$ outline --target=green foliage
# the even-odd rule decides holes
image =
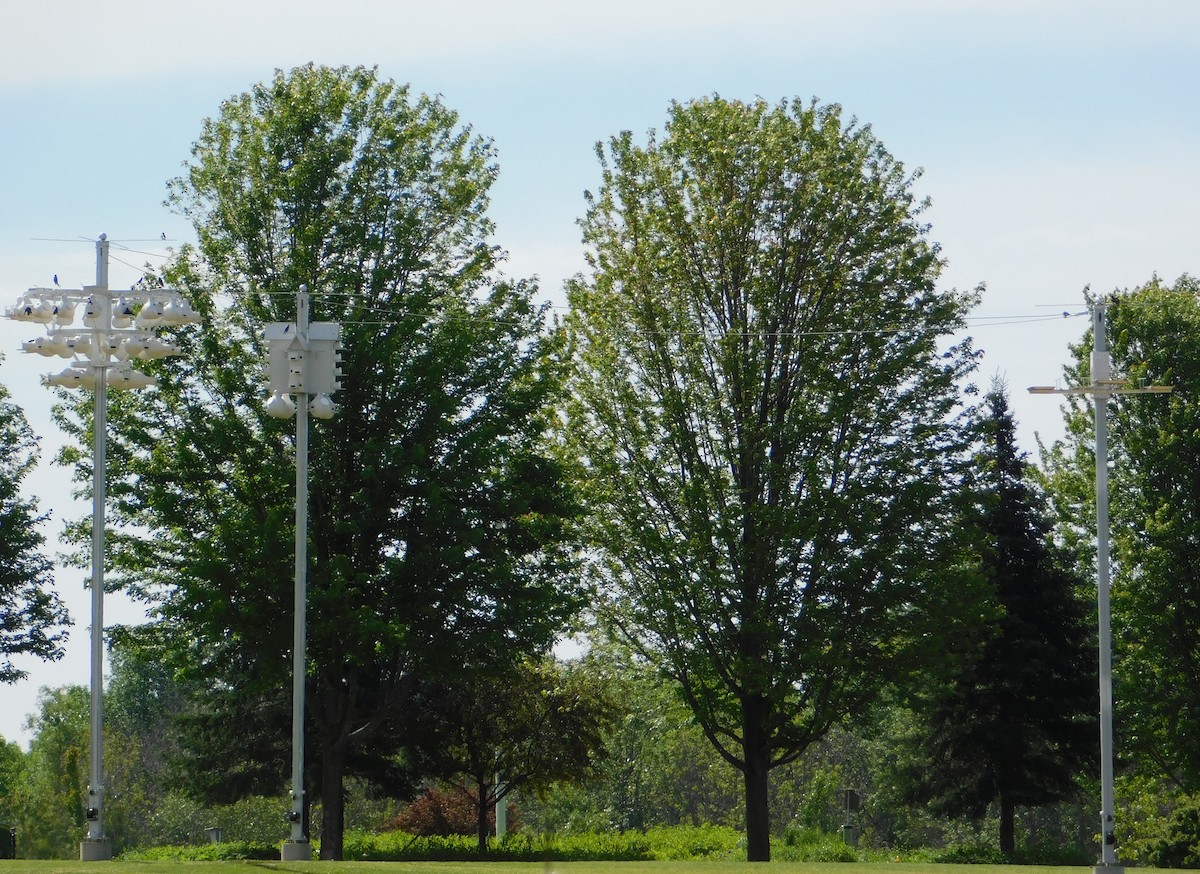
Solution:
[[[949,864],[979,864],[1002,865],[1012,860],[996,846],[987,844],[958,844],[946,848],[933,854],[933,860],[938,863]]]
[[[1159,868],[1200,868],[1200,795],[1179,796],[1170,815],[1161,825],[1156,835],[1145,843],[1141,861]]]
[[[391,860],[466,861],[483,859],[513,861],[561,861],[710,860],[736,858],[739,854],[742,839],[739,833],[727,827],[689,827],[657,828],[641,831],[584,833],[575,835],[515,833],[490,844],[483,854],[467,836],[450,837],[418,836],[396,832],[377,835],[359,832],[347,833],[346,859]]]
[[[711,825],[655,827],[645,830],[645,837],[649,845],[651,857],[658,860],[709,861],[734,859],[744,855],[744,836],[738,831],[728,826]]]
[[[588,652],[574,667],[574,671],[589,677],[588,686],[596,688],[613,709],[603,740],[604,755],[598,762],[594,776],[577,786],[559,784],[542,791],[521,793],[521,809],[531,829],[567,834],[614,829],[622,831],[683,824],[733,826],[741,822],[743,813],[736,771],[716,753],[673,684],[646,662],[619,645],[593,640]]]
[[[546,658],[509,665],[503,670],[472,676],[464,672],[450,682],[422,684],[413,698],[413,717],[406,728],[409,735],[408,752],[413,767],[427,776],[453,782],[464,795],[474,799],[479,847],[485,848],[489,831],[488,812],[519,788],[536,791],[557,782],[579,782],[595,774],[606,736],[614,717],[615,703],[606,688],[591,681],[588,673]]]
[[[843,123],[838,106],[735,102],[715,97],[672,106],[664,137],[639,146],[627,132],[599,148],[603,182],[582,223],[592,273],[569,284],[569,328],[576,361],[566,435],[572,457],[581,458],[597,559],[595,570],[614,624],[678,684],[709,740],[744,775],[752,860],[767,855],[767,773],[797,756],[848,715],[863,712],[884,688],[941,655],[940,642],[969,598],[947,593],[946,567],[958,558],[953,529],[963,434],[954,423],[961,381],[975,364],[969,343],[941,350],[975,297],[936,289],[939,248],[928,240],[910,177],[865,127]]]
[[[375,833],[348,829],[343,840],[346,860],[371,861],[563,861],[567,862],[663,860],[682,861],[707,861],[735,859],[743,855],[741,835],[732,829],[715,827],[679,827],[646,831],[589,833],[571,836],[512,834],[490,844],[482,853],[471,836],[419,836],[401,832]],[[125,853],[121,858],[125,861],[198,861],[278,858],[278,844],[240,841],[196,846],[165,846]]]
[[[859,861],[859,854],[847,844],[841,835],[818,828],[808,827],[790,827],[785,831],[781,846],[777,846],[773,853],[773,858],[778,861],[815,863],[834,862],[850,862]]]
[[[1200,331],[1200,283],[1185,274],[1172,285],[1155,277],[1142,286],[1114,294],[1107,304],[1108,334],[1115,375],[1139,384],[1164,384],[1175,389],[1169,396],[1117,396],[1109,402],[1110,498],[1113,558],[1112,606],[1115,698],[1117,702],[1122,752],[1144,776],[1158,776],[1187,793],[1200,791],[1200,739],[1190,728],[1200,716],[1200,690],[1194,680],[1200,649],[1200,590],[1193,583],[1200,575],[1200,557],[1194,545],[1200,529],[1200,412],[1194,398],[1200,389],[1200,350],[1194,340]],[[1094,530],[1094,489],[1093,422],[1089,405],[1074,400],[1066,411],[1067,438],[1043,454],[1048,480],[1064,529],[1089,572],[1095,564],[1089,542]],[[1071,384],[1086,384],[1090,378],[1091,339],[1087,335],[1072,350],[1075,358],[1067,373]]]
[[[52,562],[41,552],[45,539],[38,527],[47,517],[38,514],[36,500],[21,495],[22,482],[38,461],[38,444],[20,409],[10,401],[7,389],[0,385],[0,683],[10,683],[23,678],[28,674],[12,662],[13,655],[31,655],[51,662],[61,657],[68,615],[53,587]]]
[[[68,858],[77,855],[79,842],[85,831],[84,804],[89,769],[88,748],[89,743],[88,690],[80,685],[51,690],[44,688],[39,692],[38,711],[29,718],[32,739],[21,783],[15,792],[19,816],[16,823],[19,834],[19,853],[25,858]]]
[[[269,843],[258,841],[230,841],[226,842],[196,845],[172,846],[162,846],[128,851],[120,854],[118,860],[124,862],[195,862],[218,861],[271,860],[279,861],[280,855],[280,843]]]
[[[1017,806],[1036,806],[1077,797],[1080,780],[1096,770],[1095,659],[1088,605],[1078,596],[1082,583],[1067,561],[1049,542],[1050,521],[1040,496],[1026,477],[1026,463],[1016,448],[1016,432],[1004,388],[998,384],[987,394],[976,461],[978,505],[962,520],[963,537],[977,548],[979,572],[996,604],[995,620],[980,630],[974,649],[961,654],[949,681],[920,695],[928,703],[924,759],[913,763],[913,796],[947,815],[980,818],[993,801],[1000,805],[1000,852],[1009,855],[1016,853],[1015,820]]]
[[[26,755],[18,743],[5,741],[0,737],[0,828],[6,828],[15,822],[18,814],[17,791],[23,780],[26,766]]]
[[[391,792],[409,791],[414,776],[398,764],[415,681],[489,667],[546,651],[580,602],[569,531],[578,507],[562,467],[544,448],[549,405],[561,387],[560,339],[547,330],[533,283],[503,279],[486,212],[495,152],[434,97],[419,96],[367,69],[306,66],[284,73],[224,102],[217,116],[205,121],[182,177],[170,183],[170,203],[193,221],[200,248],[184,248],[168,273],[173,284],[186,288],[205,325],[179,332],[183,355],[156,365],[157,389],[115,399],[109,417],[113,580],[150,601],[158,623],[142,641],[184,687],[179,785],[211,802],[280,791],[287,763],[292,597],[294,426],[265,415],[263,324],[295,320],[295,292],[303,282],[312,290],[311,317],[343,324],[344,374],[336,418],[311,427],[308,596],[307,774],[321,800],[325,855],[339,857],[344,778],[355,774]],[[87,412],[79,406],[65,416],[63,426],[83,440]]]

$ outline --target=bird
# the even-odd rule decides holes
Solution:
[[[161,232],[160,239],[166,241],[167,237],[165,232]]]
[[[57,274],[53,274],[53,283],[56,287],[59,286],[59,280]]]
[[[159,288],[163,288],[165,284],[164,283],[164,279],[160,276],[157,280],[157,287]]]

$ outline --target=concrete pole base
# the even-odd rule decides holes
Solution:
[[[80,861],[84,862],[101,861],[107,861],[112,859],[112,853],[111,842],[106,838],[87,838],[82,841],[80,847]]]
[[[1093,867],[1094,874],[1125,874],[1125,866],[1119,863],[1111,864],[1098,864]]]
[[[312,861],[313,857],[311,843],[308,841],[299,841],[287,840],[282,844],[281,861],[287,862],[292,861]]]

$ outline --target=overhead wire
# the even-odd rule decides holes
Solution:
[[[393,305],[381,302],[363,307],[366,311],[377,310],[380,318],[344,319],[341,323],[345,325],[380,326],[396,324],[395,315],[431,319],[437,318],[453,321],[479,321],[480,315],[473,313],[460,315],[409,310],[401,312]],[[998,327],[1055,321],[1087,315],[1087,311],[1071,312],[1065,310],[1060,313],[1048,314],[971,315],[962,319],[966,327]],[[829,330],[729,332],[738,336],[787,337],[818,336],[840,336],[897,333],[910,327],[901,323],[873,327]],[[295,291],[262,289],[253,291],[245,289],[225,289],[218,293],[234,297],[254,294],[291,299]],[[108,241],[125,252],[166,260],[170,254],[133,249],[125,243],[143,240]],[[630,332],[640,335],[704,336],[710,332],[644,331]],[[357,296],[351,292],[326,292],[320,296],[329,299],[342,298],[350,302]],[[79,243],[96,241],[82,236],[76,239],[52,238],[29,238],[41,241]],[[525,325],[525,321],[485,317],[494,324],[518,327]],[[569,313],[570,307],[548,303],[545,308],[556,313]],[[113,260],[134,270],[142,270],[141,266],[110,255]],[[147,237],[146,242],[156,242]],[[1040,305],[1057,307],[1062,305]]]
[[[497,318],[492,316],[482,317],[476,313],[452,314],[414,310],[402,310],[393,305],[380,303],[366,305],[361,308],[368,313],[375,311],[376,318],[344,318],[339,321],[344,325],[383,326],[395,324],[398,317],[433,319],[473,322],[482,318],[495,324],[516,327],[526,324],[523,320]],[[817,329],[794,331],[729,331],[727,335],[772,337],[841,336],[896,333],[909,329],[911,325],[899,323],[848,329]],[[1084,312],[1065,313],[1051,315],[1025,314],[966,316],[963,321],[965,327],[999,327],[1056,321],[1088,315]],[[631,335],[705,336],[711,333],[707,331],[634,330]],[[290,300],[295,292],[264,290],[258,294]],[[352,299],[354,295],[343,292],[331,292],[322,296],[328,299],[337,298]],[[546,308],[553,312],[564,313],[571,312],[569,307],[550,304]],[[247,295],[254,292],[239,290],[233,294]]]

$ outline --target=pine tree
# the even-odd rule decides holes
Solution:
[[[1098,730],[1096,726],[1096,671],[1088,605],[1080,598],[1080,580],[1047,538],[1051,526],[1042,497],[1027,478],[1026,461],[1016,447],[1015,430],[1004,387],[996,384],[985,398],[986,418],[980,422],[981,446],[977,456],[979,497],[972,526],[978,536],[979,570],[991,586],[997,610],[991,634],[934,695],[925,740],[926,770],[914,794],[943,814],[979,818],[994,801],[1000,806],[1000,850],[1010,858],[1015,850],[1015,810],[1018,805],[1037,806],[1068,799],[1077,791],[1077,778],[1095,768]]]

